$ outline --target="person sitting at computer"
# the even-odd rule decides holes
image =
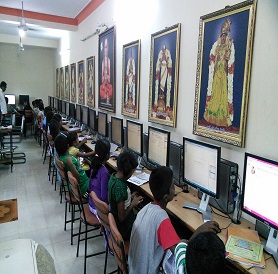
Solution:
[[[76,158],[69,154],[69,150],[68,149],[69,147],[67,137],[65,137],[65,135],[60,134],[54,139],[55,148],[59,156],[59,159],[64,163],[66,171],[71,171],[71,172],[76,179],[80,187],[80,189],[81,193],[84,198],[88,198],[89,196],[88,185],[89,187],[89,179],[85,172],[81,167],[78,160]]]
[[[148,204],[141,209],[138,214],[132,228],[128,258],[130,274],[137,273],[159,273],[159,269],[165,254],[168,249],[170,250],[173,256],[176,246],[180,241],[187,242],[185,239],[180,239],[176,232],[166,211],[167,203],[173,200],[175,192],[175,187],[173,181],[173,172],[169,167],[161,166],[152,171],[149,181],[149,185],[154,198],[154,202]],[[191,238],[204,231],[210,231],[216,233],[220,232],[219,226],[215,221],[210,221],[200,226],[195,232]],[[174,262],[173,269],[175,268],[175,260],[171,260]]]
[[[135,170],[138,164],[137,159],[133,152],[126,150],[119,155],[117,162],[117,172],[111,176],[108,185],[108,196],[110,207],[110,211],[114,216],[118,228],[124,240],[129,240],[132,226],[136,216],[133,210],[143,199],[143,197],[138,195],[135,191],[132,195],[126,181],[131,177]]]

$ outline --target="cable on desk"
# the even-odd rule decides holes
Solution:
[[[232,223],[231,221],[226,227],[222,228],[219,229],[224,230],[228,228]]]
[[[232,218],[227,214],[225,215],[227,216],[225,216],[214,211],[212,207],[210,206],[211,209],[213,213],[221,217],[230,219],[232,222]],[[215,201],[221,210],[224,212],[223,208],[222,208],[216,199],[215,200]]]

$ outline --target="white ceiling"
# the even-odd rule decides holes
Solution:
[[[29,11],[39,13],[64,17],[74,19],[87,5],[87,4],[95,0],[24,0],[23,3],[24,11]],[[43,22],[36,20],[24,17],[26,22],[29,29],[26,33],[26,37],[34,38],[51,39],[57,39],[61,37],[65,31],[66,27],[61,25],[59,30],[57,28],[57,24],[47,22]],[[20,24],[21,16],[14,16],[3,14],[1,11],[1,7],[12,8],[19,10],[21,15],[22,0],[0,0],[0,35],[2,34],[14,36],[19,36],[17,26]],[[51,25],[53,24],[53,28]]]

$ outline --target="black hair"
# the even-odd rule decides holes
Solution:
[[[48,113],[47,111],[46,118],[46,125],[48,125],[50,121],[50,119],[51,121],[54,115],[53,111],[49,111]]]
[[[0,87],[5,87],[6,88],[7,87],[7,83],[4,81],[2,81],[0,85]]]
[[[156,201],[161,201],[165,195],[170,193],[170,189],[172,185],[173,181],[173,172],[169,167],[165,166],[160,166],[152,171],[152,172],[149,179],[149,183],[150,189]]]
[[[46,116],[48,112],[52,111],[52,107],[50,106],[48,106],[44,108],[44,115]]]
[[[53,117],[53,119],[57,120],[59,123],[62,119],[62,116],[60,114],[56,113],[55,113]]]
[[[39,101],[38,103],[38,107],[40,111],[43,111],[44,109],[44,105],[42,101]]]
[[[118,171],[122,172],[125,177],[129,175],[131,171],[137,167],[138,163],[137,159],[135,155],[131,150],[126,149],[122,152],[121,152],[117,160],[117,165]]]
[[[9,100],[8,97],[5,96],[6,105],[7,103],[8,105]]]
[[[60,132],[60,125],[56,120],[52,119],[51,121],[50,119],[49,126],[50,134],[52,137],[52,139],[53,141]]]
[[[68,149],[68,144],[67,137],[61,134],[57,135],[54,141],[55,147],[57,152],[59,156],[64,156],[66,153]]]
[[[225,273],[225,262],[226,264],[225,255],[225,246],[221,239],[213,232],[203,232],[198,234],[188,242],[186,253],[186,266],[188,274],[221,274]]]
[[[67,136],[67,138],[69,146],[73,146],[74,140],[75,142],[78,136],[76,131],[70,131]]]
[[[91,158],[91,167],[92,169],[91,178],[96,178],[96,176],[100,167],[102,166],[103,162],[109,159],[110,153],[110,143],[108,140],[104,139],[101,139],[97,141],[95,147],[95,153]]]

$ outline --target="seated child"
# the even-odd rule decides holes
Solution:
[[[169,167],[161,166],[152,171],[149,181],[149,185],[155,201],[148,204],[140,210],[133,225],[131,234],[128,258],[130,274],[137,273],[159,273],[159,269],[166,251],[169,249],[174,254],[176,245],[181,241],[186,241],[179,238],[166,211],[167,203],[173,200],[175,192],[175,187],[173,181],[173,172]],[[211,231],[215,233],[220,232],[218,224],[212,221],[204,224],[197,229],[192,237],[203,231]]]
[[[85,137],[80,143],[79,141],[77,132],[73,131],[72,131],[68,133],[69,152],[69,153],[77,159],[79,158],[77,157],[84,157],[82,158],[88,157],[94,155],[94,151],[91,151],[86,153],[80,152],[79,147],[80,147],[87,142],[87,139]]]
[[[177,270],[177,274],[220,274],[225,273],[225,266],[226,262],[225,257],[225,246],[223,242],[215,233],[207,231],[208,232],[203,232],[190,239],[188,244],[182,242],[177,245],[175,251],[175,257]]]
[[[76,158],[69,154],[68,147],[69,149],[67,137],[64,137],[66,136],[61,134],[56,137],[54,142],[56,150],[59,156],[59,158],[65,165],[66,172],[67,171],[71,171],[73,175],[76,179],[80,187],[81,193],[84,198],[88,198],[89,193],[88,191],[89,179],[86,174],[84,170],[81,167],[78,160]]]
[[[143,197],[138,195],[137,193],[131,193],[126,181],[131,177],[135,170],[138,164],[136,157],[131,151],[127,150],[122,152],[119,156],[117,160],[117,167],[118,171],[110,177],[108,184],[108,194],[110,207],[110,211],[114,216],[118,228],[124,240],[128,240],[130,237],[131,229],[136,216],[133,209],[136,206],[142,201]]]
[[[91,170],[89,188],[89,192],[94,191],[99,199],[108,204],[108,183],[110,176],[107,169],[104,165],[110,156],[110,142],[104,139],[101,139],[96,142],[95,151],[91,159]],[[97,212],[92,198],[90,195],[89,200],[89,206],[90,210],[93,214],[97,216]]]

